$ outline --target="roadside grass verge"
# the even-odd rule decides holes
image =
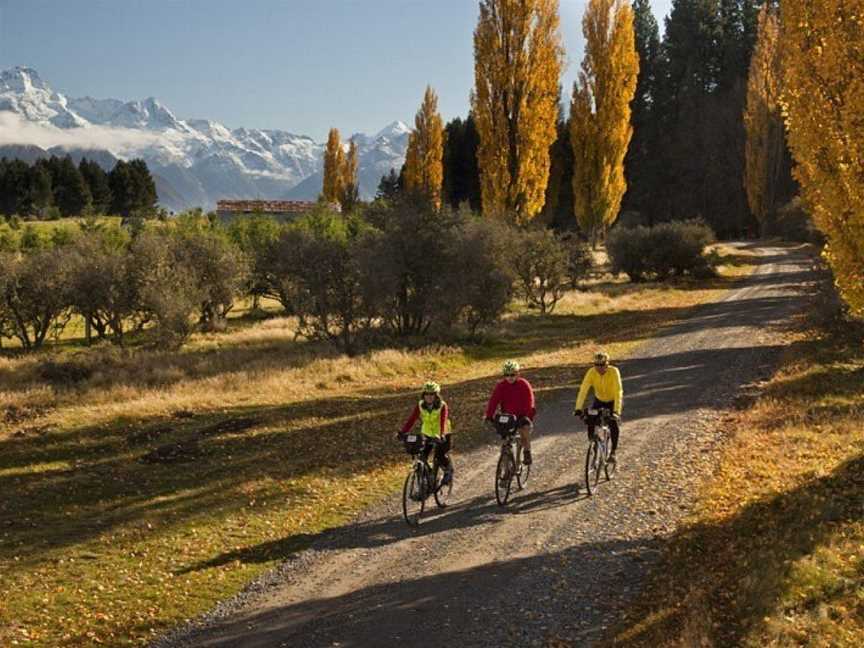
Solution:
[[[864,352],[860,331],[848,324],[821,324],[812,319],[795,344],[786,351],[779,369],[750,408],[735,415],[717,472],[704,486],[687,524],[671,541],[648,586],[615,633],[611,644],[632,646],[864,646]]]
[[[480,343],[373,351],[359,358],[347,358],[326,347],[294,339],[294,323],[288,318],[233,322],[226,334],[196,336],[179,352],[58,347],[38,354],[0,357],[0,596],[0,645],[42,646],[139,645],[241,589],[247,581],[307,546],[320,532],[343,523],[364,507],[393,493],[404,475],[405,459],[391,437],[417,398],[416,386],[431,376],[440,381],[454,413],[457,452],[489,441],[479,424],[482,407],[506,357],[519,357],[542,400],[563,389],[572,389],[592,351],[601,344],[618,358],[658,331],[687,317],[694,306],[717,298],[758,262],[752,258],[713,282],[630,285],[599,281],[567,295],[554,314],[542,316],[515,305],[499,328]]]

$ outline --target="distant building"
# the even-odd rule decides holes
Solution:
[[[319,204],[311,201],[263,200],[218,200],[216,213],[222,222],[229,222],[237,218],[252,214],[261,214],[273,217],[282,222],[294,219],[314,209]],[[327,205],[332,211],[341,212],[341,206],[337,203],[332,203]]]

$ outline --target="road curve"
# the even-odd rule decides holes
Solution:
[[[688,319],[664,330],[619,364],[625,384],[625,413],[618,476],[589,499],[579,487],[586,440],[574,433],[573,390],[559,390],[544,397],[534,445],[535,469],[527,489],[517,493],[506,510],[496,506],[492,490],[497,448],[491,444],[458,457],[458,480],[451,508],[428,516],[416,531],[404,525],[398,497],[365,513],[356,523],[324,535],[314,547],[290,559],[258,594],[226,607],[203,623],[156,644],[160,646],[232,647],[487,646],[542,646],[559,636],[583,646],[600,637],[619,611],[635,593],[663,544],[691,504],[695,483],[712,464],[713,451],[722,438],[725,413],[742,387],[771,374],[782,344],[783,331],[804,304],[802,297],[814,280],[809,258],[801,252],[777,247],[762,247],[760,266],[748,280],[718,301],[698,307]]]

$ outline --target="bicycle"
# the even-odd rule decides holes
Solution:
[[[612,411],[606,408],[598,409],[588,409],[583,419],[587,425],[594,425],[594,431],[586,454],[585,471],[585,480],[587,492],[590,496],[596,491],[601,472],[604,473],[607,481],[611,480],[617,467],[617,463],[613,458],[610,462],[611,450],[611,434],[609,423],[612,419]]]
[[[406,452],[412,456],[412,464],[403,487],[403,514],[408,525],[417,526],[425,509],[426,501],[432,494],[438,507],[443,508],[447,505],[453,486],[451,457],[451,479],[446,485],[442,484],[445,469],[439,465],[434,453],[435,447],[444,442],[439,439],[418,434],[408,434],[403,437]],[[428,459],[429,453],[433,454],[432,466],[429,465]]]
[[[530,477],[530,465],[522,464],[522,443],[521,438],[517,431],[517,417],[510,414],[499,414],[494,417],[493,422],[496,430],[503,440],[499,458],[496,469],[495,486],[496,501],[501,507],[507,504],[511,491],[513,478],[516,478],[518,490],[524,488]]]

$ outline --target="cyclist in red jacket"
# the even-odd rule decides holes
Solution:
[[[504,379],[495,386],[485,412],[485,419],[491,423],[496,411],[517,416],[517,429],[520,434],[524,450],[522,462],[526,465],[531,465],[532,459],[530,442],[534,419],[536,414],[535,401],[533,390],[529,382],[519,375],[520,369],[519,363],[514,360],[507,360],[503,366]]]

